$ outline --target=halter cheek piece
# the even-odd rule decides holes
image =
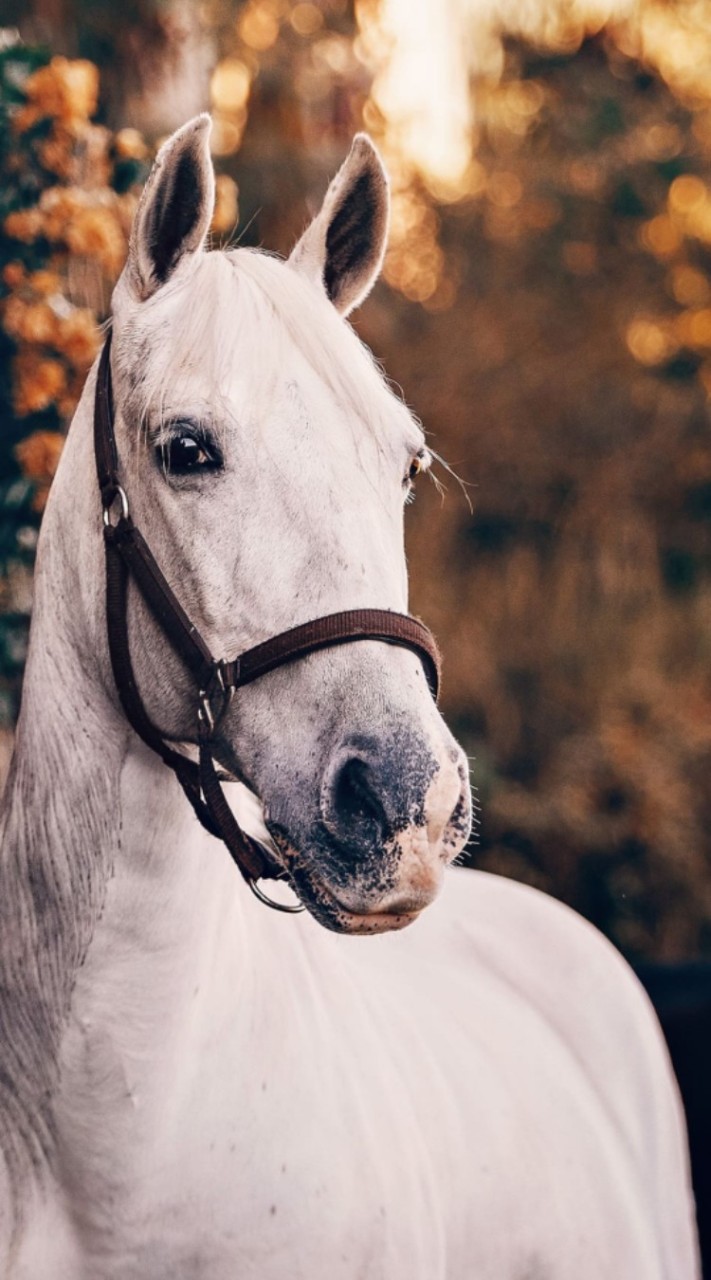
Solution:
[[[95,459],[102,504],[106,560],[106,600],[108,644],[114,678],[123,710],[136,733],[174,772],[204,829],[221,839],[253,892],[261,901],[283,912],[303,911],[303,906],[287,906],[271,901],[258,886],[259,879],[284,877],[284,869],[274,862],[265,849],[242,830],[226,800],[213,759],[213,743],[219,724],[237,690],[271,671],[321,649],[360,640],[378,640],[408,648],[420,657],[433,695],[437,697],[440,675],[440,657],[436,642],[424,624],[411,616],[378,609],[351,610],[321,617],[281,633],[248,650],[233,660],[216,659],[195,625],[189,619],[158,566],[138,527],[132,522],[125,488],[120,484],[119,462],[114,430],[109,333],[101,354],[97,375],[94,418]],[[160,627],[196,681],[198,763],[170,747],[148,715],[135,680],[128,641],[128,584],[131,577]]]

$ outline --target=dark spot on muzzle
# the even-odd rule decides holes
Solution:
[[[364,901],[387,894],[397,882],[401,854],[395,836],[412,826],[425,826],[427,790],[439,767],[426,741],[411,729],[397,728],[385,736],[349,735],[332,749],[322,776],[316,819],[306,829],[302,824],[308,814],[291,811],[285,823],[275,811],[268,816],[267,825],[279,849],[292,851],[289,869],[292,882],[324,924],[335,925],[325,919],[326,903],[314,902],[315,879],[329,885],[331,891],[347,890],[362,895]]]
[[[439,766],[425,743],[407,732],[396,732],[385,739],[356,735],[343,740],[332,754],[324,773],[320,803],[322,836],[332,858],[349,871],[357,870],[375,854],[382,852],[398,833],[413,825],[425,825],[425,802],[427,789]]]

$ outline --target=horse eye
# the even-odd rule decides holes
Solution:
[[[408,480],[412,483],[425,467],[425,455],[423,451],[414,456],[410,464],[408,475]]]
[[[207,469],[215,469],[221,465],[220,459],[206,442],[187,432],[175,436],[168,442],[159,448],[160,460],[164,469],[175,475],[184,475]]]

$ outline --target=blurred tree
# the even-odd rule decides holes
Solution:
[[[0,564],[3,574],[0,602],[0,722],[12,718],[19,673],[22,667],[31,599],[31,572],[39,518],[62,447],[61,421],[71,411],[100,339],[92,308],[71,301],[65,271],[69,253],[76,254],[76,268],[86,256],[114,267],[124,254],[125,238],[102,203],[106,176],[102,168],[99,195],[80,185],[80,170],[93,170],[105,157],[104,132],[89,125],[98,86],[95,68],[89,63],[67,63],[9,41],[0,50],[0,221],[4,234],[0,241],[0,529]]]
[[[4,0],[3,23],[16,26],[25,44],[44,46],[66,56],[91,60],[101,72],[102,116],[112,127],[138,126],[152,138],[170,131],[205,107],[210,72],[215,60],[213,11],[208,22],[206,8],[186,0],[127,0],[119,6],[110,0]],[[239,0],[221,5],[232,13],[239,5]]]

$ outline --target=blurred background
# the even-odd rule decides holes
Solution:
[[[287,251],[313,213],[355,130],[365,127],[381,147],[393,183],[393,227],[383,279],[354,321],[464,485],[440,469],[445,495],[423,481],[407,523],[413,606],[438,633],[445,655],[444,710],[471,757],[481,804],[479,839],[467,852],[470,863],[545,888],[592,919],[639,968],[661,1010],[691,1111],[699,1198],[710,1195],[699,1153],[711,1148],[708,1108],[711,902],[711,1],[703,0],[265,0],[3,0],[0,63],[0,736],[6,756],[17,711],[32,594],[32,567],[39,521],[75,402],[96,351],[140,187],[157,142],[197,110],[211,109],[219,180],[213,239]]]

